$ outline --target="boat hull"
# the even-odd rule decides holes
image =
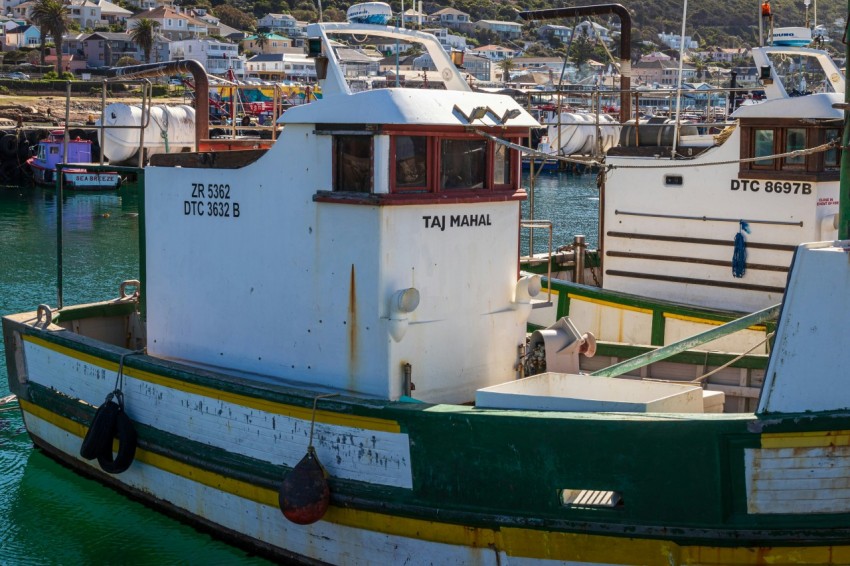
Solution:
[[[848,497],[777,499],[759,485],[755,472],[776,455],[764,452],[779,442],[814,469],[834,458],[850,458],[850,449],[835,440],[836,430],[850,442],[850,416],[835,414],[763,421],[752,415],[597,415],[488,410],[457,406],[363,400],[340,395],[319,401],[313,444],[330,477],[331,507],[320,521],[305,527],[288,522],[277,507],[281,481],[307,450],[316,393],[293,386],[268,385],[227,374],[160,360],[75,334],[56,325],[36,327],[34,312],[3,319],[11,388],[19,397],[26,427],[36,443],[54,457],[103,482],[245,545],[281,557],[335,563],[483,563],[534,562],[630,564],[757,564],[765,561],[822,563],[850,562],[850,532],[843,519],[850,508]],[[123,389],[127,410],[140,436],[135,460],[127,472],[112,476],[79,456],[80,445],[97,406],[116,383],[120,355],[124,354]],[[563,491],[577,489],[618,492],[624,503],[613,508],[564,505]],[[132,314],[128,305],[102,304],[88,309],[112,313],[97,323],[99,327],[125,327]],[[88,321],[69,310],[67,323],[84,328]],[[813,436],[822,439],[825,447],[813,446]],[[798,480],[786,478],[788,491]]]
[[[122,182],[120,174],[116,172],[88,171],[81,169],[63,169],[65,180],[65,188],[80,191],[92,191],[115,190],[119,188]],[[42,166],[31,158],[28,162],[33,174],[33,180],[38,184],[44,186],[55,186],[56,180],[55,170]]]

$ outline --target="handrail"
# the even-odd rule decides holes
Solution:
[[[591,373],[590,375],[602,377],[616,377],[672,356],[697,346],[745,329],[753,325],[767,321],[777,316],[782,304],[777,304],[714,328],[668,345]]]
[[[696,216],[665,214],[647,213],[624,211],[615,208],[614,215],[621,215],[656,218],[677,219],[705,221],[730,222],[737,223],[743,220],[750,224],[782,225],[787,226],[796,226],[803,227],[803,221],[782,221],[756,220],[736,218],[730,218],[703,216]]]

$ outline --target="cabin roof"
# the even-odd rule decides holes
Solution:
[[[492,112],[480,120],[476,120],[473,125],[490,126],[501,125],[501,118],[509,109],[521,109],[520,115],[508,121],[507,125],[513,127],[536,127],[540,125],[524,109],[510,97],[486,93],[421,89],[375,89],[348,95],[337,95],[309,104],[291,108],[279,119],[282,124],[320,124],[324,123],[343,124],[387,124],[457,126],[469,125],[461,113],[469,115],[475,107],[488,107]],[[461,112],[455,110],[456,104]]]
[[[803,117],[811,119],[828,119],[843,120],[843,110],[836,109],[831,105],[843,102],[844,95],[837,93],[820,93],[801,97],[792,97],[784,99],[776,99],[767,104],[760,103],[741,106],[731,114],[733,118],[772,118],[779,119],[784,118],[799,119]]]

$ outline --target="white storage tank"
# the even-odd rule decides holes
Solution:
[[[175,153],[194,150],[195,145],[195,111],[191,106],[185,105],[172,106],[156,105],[150,108],[150,119],[144,132],[144,146],[148,156],[159,153]],[[138,127],[104,129],[100,145],[105,158],[114,163],[126,161],[132,158],[138,152],[140,131]],[[143,122],[143,113],[141,107],[122,103],[114,103],[107,106],[104,113],[105,126],[140,126]]]

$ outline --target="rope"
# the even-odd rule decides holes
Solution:
[[[313,444],[312,446],[314,427],[315,421],[317,408],[317,404],[320,399],[331,397],[339,395],[338,393],[330,393],[328,394],[324,394],[314,397],[312,414],[308,447],[308,451],[313,449]]]
[[[618,165],[606,164],[593,158],[587,158],[558,156],[538,151],[497,137],[481,130],[475,129],[476,134],[512,149],[517,150],[528,155],[545,159],[553,159],[569,163],[583,164],[610,171],[616,169],[654,169],[691,168],[695,165],[690,162],[693,158],[682,159],[683,163],[666,163],[655,165]],[[700,167],[707,167],[779,159],[787,157],[797,157],[827,151],[834,148],[840,147],[840,140],[836,139],[818,146],[772,155],[712,162],[699,164]],[[722,131],[718,136],[723,135]]]
[[[775,333],[773,332],[767,335],[764,340],[761,341],[748,350],[713,370],[698,377],[691,381],[691,383],[701,383],[709,377],[730,366],[763,345],[773,337]]]
[[[145,353],[143,349],[133,351],[124,353],[119,356],[119,365],[114,388],[113,393],[109,395],[115,394],[119,396],[123,396],[121,389],[122,390],[124,383],[124,366],[125,358],[128,356]]]
[[[733,276],[737,278],[742,278],[746,271],[746,261],[747,257],[746,244],[744,233],[750,234],[750,229],[747,222],[741,220],[739,224],[739,232],[735,235],[733,256],[732,261],[732,268]]]

